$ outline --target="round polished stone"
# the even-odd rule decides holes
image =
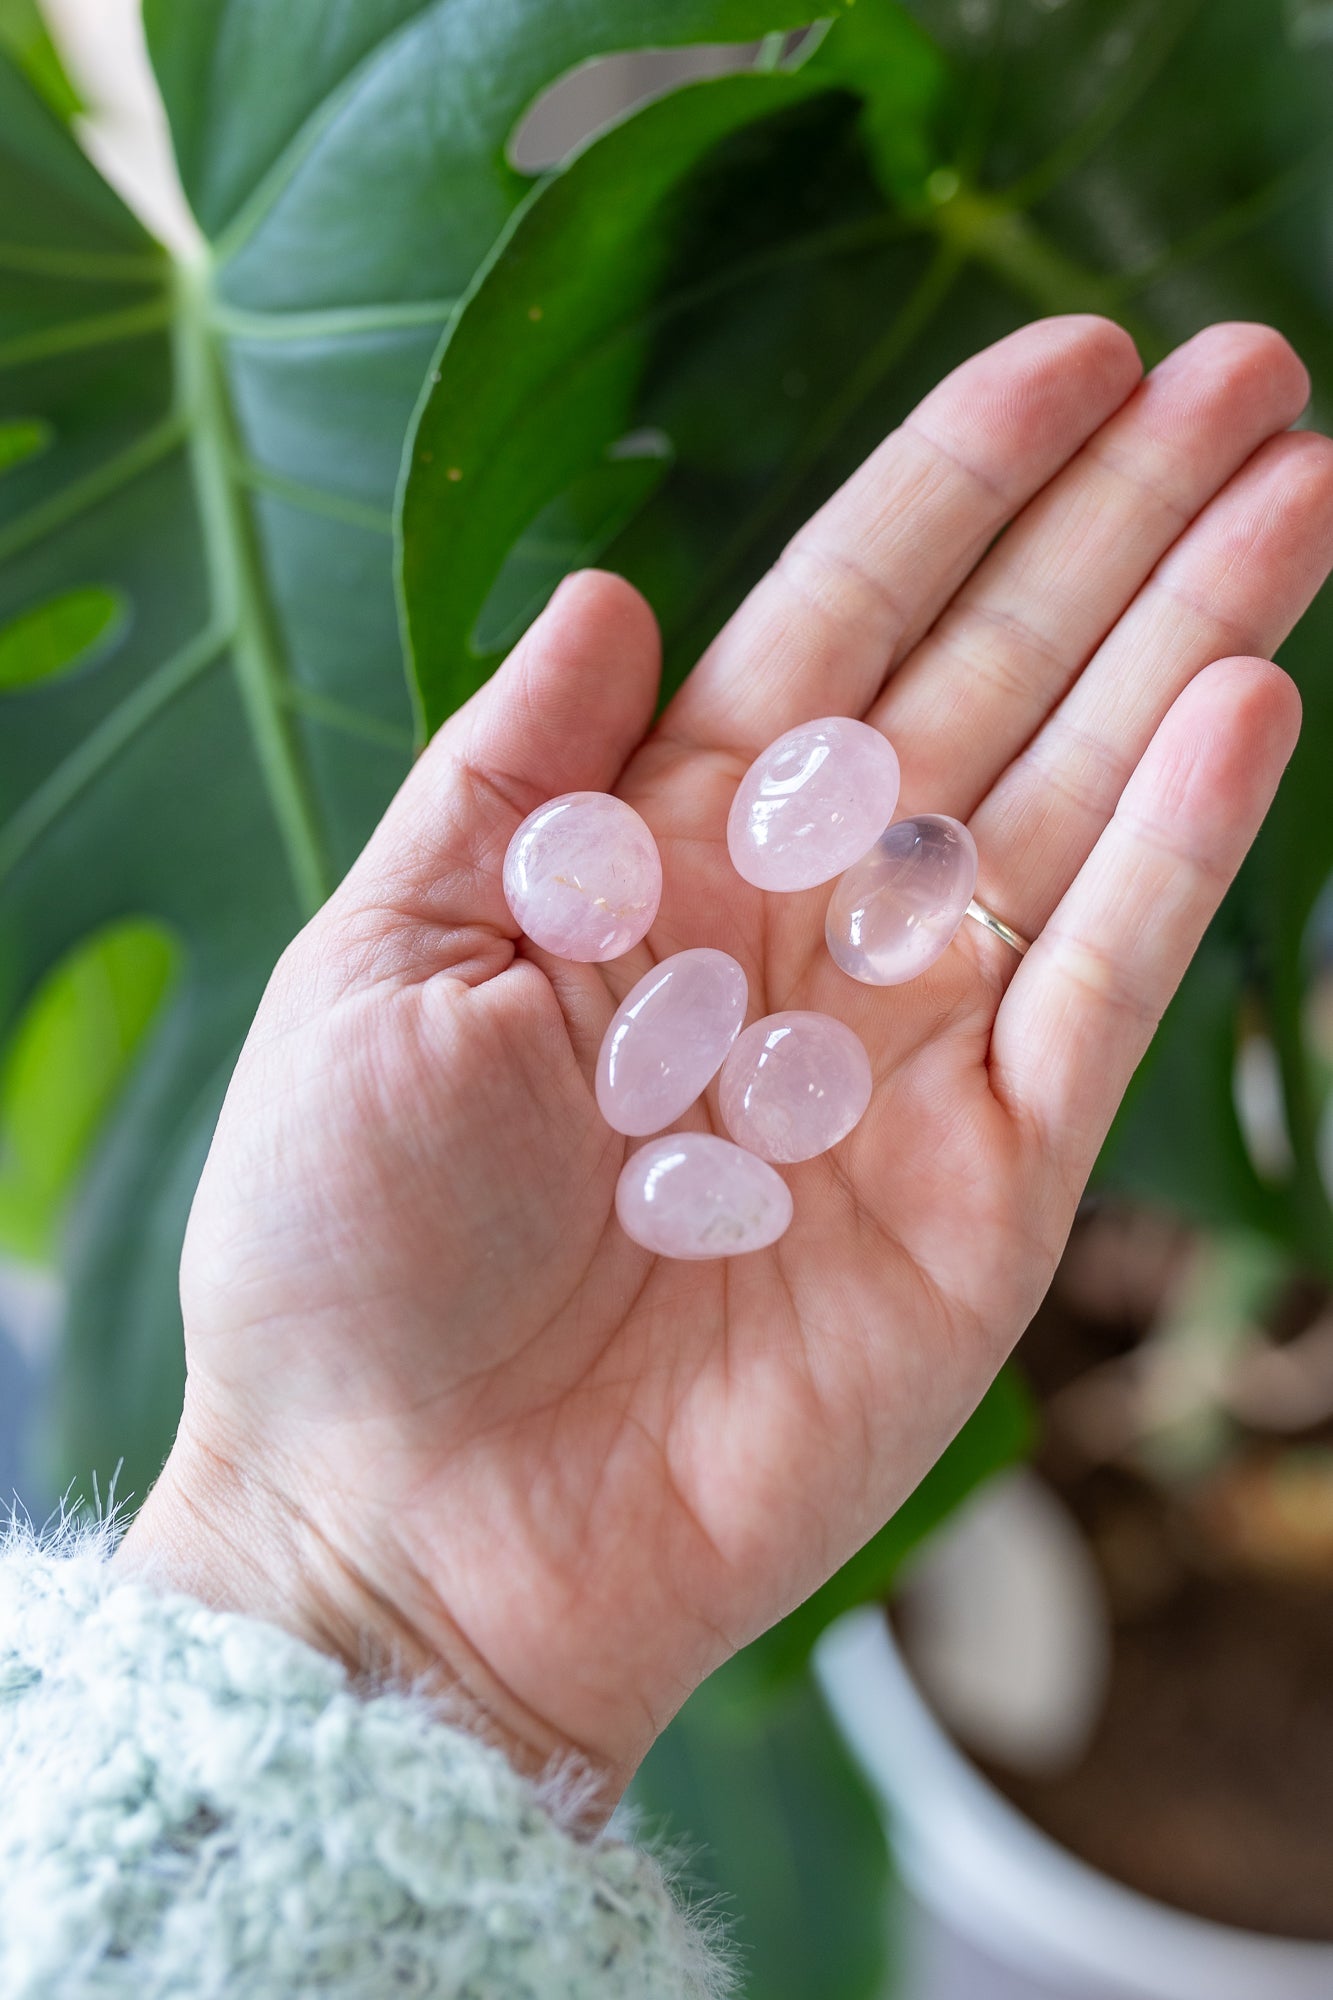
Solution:
[[[697,1260],[728,1257],[768,1247],[785,1232],[792,1218],[792,1194],[773,1168],[753,1154],[719,1137],[701,1133],[669,1134],[651,1141],[625,1163],[616,1188],[616,1209],[621,1225],[633,1241],[660,1256]]]
[[[899,790],[899,760],[885,736],[868,725],[847,717],[828,717],[790,730],[768,747],[743,776],[730,809],[726,834],[733,864],[743,879],[764,890],[787,892],[805,889],[832,879],[864,855],[892,817]]]
[[[510,911],[524,933],[541,948],[570,961],[601,962],[621,956],[645,936],[657,912],[662,886],[661,862],[653,836],[640,816],[620,799],[604,793],[576,792],[557,797],[528,815],[514,834],[504,861],[503,890]]]
[[[944,815],[920,815],[887,826],[869,853],[840,879],[831,897],[826,918],[826,938],[830,952],[841,969],[867,985],[894,985],[914,978],[936,961],[957,933],[975,889],[978,861],[974,838],[963,824]]]
[[[615,1130],[634,1137],[663,1130],[693,1104],[717,1072],[740,1031],[749,995],[743,968],[724,951],[696,947],[673,955],[659,963],[634,986],[614,1015],[600,1049],[595,1082],[597,1100],[604,1118]]]
[[[745,1030],[723,1063],[719,1085],[721,1114],[729,1133],[739,1144],[769,1161],[784,1164],[810,1159],[834,1146],[856,1126],[869,1104],[872,1090],[871,1066],[862,1042],[847,1025],[817,1012],[787,1011],[770,1015]]]

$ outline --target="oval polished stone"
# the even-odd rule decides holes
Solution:
[[[749,995],[742,967],[726,953],[709,948],[695,948],[671,955],[637,982],[615,1014],[603,1040],[596,1069],[596,1097],[604,1119],[616,1130],[633,1137],[663,1130],[693,1104],[717,1072],[740,1031]]]
[[[738,1144],[772,1162],[787,1164],[813,1158],[839,1142],[858,1124],[870,1101],[872,1085],[871,1063],[858,1036],[842,1022],[817,1012],[789,1011],[772,1014],[745,1030],[724,1061],[719,1084],[721,1117]]]
[[[891,985],[911,980],[934,963],[955,936],[975,890],[978,860],[974,839],[965,825],[944,815],[922,815],[889,825],[869,853],[840,879],[831,897],[826,918],[826,938],[831,955],[842,970],[866,985]]]
[[[631,807],[608,793],[576,792],[555,798],[529,815],[517,829],[506,853],[503,874],[504,897],[515,920],[532,942],[560,957],[577,962],[602,962],[622,955],[643,938],[656,916],[663,882],[660,858],[650,829]]]
[[[729,812],[727,835],[732,862],[743,879],[764,890],[796,892],[828,881],[862,858],[892,817],[899,790],[899,760],[885,736],[868,725],[847,717],[829,717],[793,728],[768,747],[743,776]]]
[[[627,1161],[616,1185],[616,1211],[622,1226],[633,1241],[660,1256],[694,1260],[729,1257],[761,1249],[776,1241],[789,1226],[793,1213],[791,1192],[775,1170],[752,1153],[712,1134],[669,1134],[650,1142]]]

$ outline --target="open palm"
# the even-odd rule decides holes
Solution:
[[[501,672],[431,743],[348,880],[279,966],[239,1066],[196,1203],[182,1273],[191,1384],[180,1445],[135,1534],[140,1554],[206,1515],[217,1550],[190,1558],[211,1593],[296,1624],[354,1656],[374,1647],[457,1680],[522,1759],[574,1745],[620,1785],[679,1702],[710,1669],[805,1595],[889,1516],[974,1405],[1044,1292],[1114,1106],[1269,800],[1298,728],[1296,692],[1267,656],[1307,604],[1333,553],[1333,446],[1311,433],[1283,434],[1305,404],[1305,371],[1276,334],[1247,326],[1210,329],[1141,383],[1131,342],[1107,321],[1079,317],[1031,325],[944,382],[804,530],[652,727],[658,648],[650,612],[628,585],[594,573],[570,579]],[[599,1119],[590,1078],[613,1007],[653,959],[705,943],[731,951],[750,979],[750,1014],[814,1007],[849,1022],[870,1051],[876,1090],[863,1124],[832,1153],[788,1171],[796,1219],[773,1249],[714,1264],[653,1260],[621,1234],[612,1203],[627,1144]],[[865,989],[838,972],[823,947],[824,891],[765,898],[731,870],[724,827],[736,781],[757,751],[792,724],[832,712],[866,717],[889,733],[903,764],[902,812],[945,811],[969,822],[981,855],[980,897],[1035,942],[1025,960],[972,924],[928,974],[901,989]],[[605,968],[558,963],[520,941],[501,897],[500,862],[516,824],[538,802],[570,789],[616,789],[642,813],[660,842],[666,883],[659,918],[643,947]],[[684,1123],[717,1125],[713,1092]]]

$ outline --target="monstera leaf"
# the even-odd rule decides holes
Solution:
[[[646,589],[664,625],[670,677],[679,677],[795,527],[953,361],[1040,312],[1093,309],[1119,316],[1150,361],[1209,320],[1269,319],[1291,336],[1316,378],[1316,420],[1333,418],[1333,16],[1322,0],[1062,0],[1058,8],[979,0],[863,0],[773,77],[745,77],[728,86],[748,115],[720,142],[709,128],[709,97],[686,92],[605,135],[520,210],[444,338],[412,447],[403,505],[402,584],[418,704],[430,719],[447,712],[492,666],[481,609],[521,530],[615,444],[645,429],[670,441],[671,468],[603,556]],[[1333,1223],[1317,1166],[1316,1113],[1301,1034],[1307,918],[1333,863],[1326,774],[1333,743],[1333,600],[1326,593],[1285,651],[1306,695],[1306,734],[1269,825],[1141,1075],[1103,1164],[1106,1176],[1211,1219],[1263,1228],[1312,1260],[1333,1263]],[[1279,1185],[1260,1180],[1236,1123],[1231,1077],[1242,1006],[1267,1023],[1283,1063],[1295,1164]]]
[[[129,939],[147,940],[146,991],[169,949],[176,973],[89,1162],[65,1236],[71,1301],[54,1467],[63,1479],[126,1451],[125,1489],[143,1490],[171,1438],[182,1374],[175,1269],[183,1221],[228,1071],[273,959],[349,863],[407,764],[413,741],[393,587],[392,507],[403,436],[441,326],[531,184],[507,162],[505,146],[524,109],[551,80],[598,52],[646,44],[743,39],[800,22],[787,0],[360,0],[354,9],[322,1],[146,0],[146,24],[187,194],[202,232],[195,259],[171,261],[108,190],[19,66],[0,56],[0,1036],[8,1034],[46,978],[112,925],[121,977]],[[651,448],[576,492],[564,514],[567,560],[613,533],[659,471]],[[14,7],[6,45],[37,70],[46,60]]]
[[[8,53],[44,98],[61,117],[69,118],[81,109],[80,100],[64,68],[36,0],[0,0],[0,48]]]

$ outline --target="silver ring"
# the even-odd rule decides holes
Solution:
[[[987,909],[974,898],[969,904],[965,914],[1012,948],[1021,956],[1029,950],[1029,942],[1010,926]]]

